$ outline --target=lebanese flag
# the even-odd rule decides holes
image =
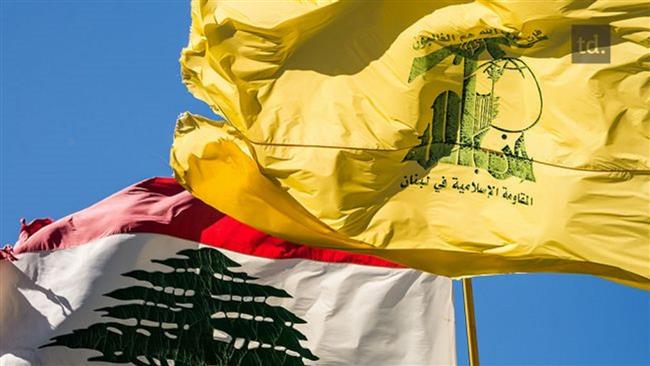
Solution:
[[[456,363],[451,280],[413,270],[370,256],[292,244],[246,226],[195,199],[171,178],[155,178],[133,185],[84,210],[54,222],[44,219],[24,224],[15,249],[0,251],[0,365],[98,365],[102,364],[169,365],[444,365]]]

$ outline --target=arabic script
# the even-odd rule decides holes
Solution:
[[[497,199],[505,200],[514,205],[533,206],[533,197],[524,192],[518,192],[504,185],[483,184],[476,181],[462,181],[459,177],[453,176],[448,178],[442,175],[438,180],[434,181],[428,176],[422,178],[417,174],[412,174],[404,177],[400,184],[400,188],[406,188],[410,186],[414,186],[423,189],[427,187],[437,193],[445,191],[454,191],[460,194],[473,194],[482,195],[490,199],[494,198]]]

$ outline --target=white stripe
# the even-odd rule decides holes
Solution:
[[[456,363],[453,307],[451,297],[451,280],[412,270],[339,263],[327,263],[302,259],[267,259],[220,249],[227,257],[243,265],[233,271],[246,273],[260,279],[251,282],[272,286],[287,291],[294,298],[272,299],[269,303],[284,307],[308,322],[295,326],[309,339],[300,343],[318,356],[319,360],[308,364],[331,365],[447,365]],[[67,365],[88,364],[87,358],[100,354],[96,351],[63,347],[38,348],[54,336],[67,334],[95,323],[113,320],[101,317],[94,309],[124,303],[102,295],[116,289],[130,286],[138,282],[121,274],[134,269],[169,271],[168,267],[152,263],[150,259],[163,259],[175,256],[178,251],[187,248],[197,248],[198,243],[157,234],[122,234],[99,239],[79,247],[51,252],[22,254],[17,262],[0,261],[1,292],[0,297],[0,365],[20,364]]]

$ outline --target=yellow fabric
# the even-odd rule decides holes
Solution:
[[[178,180],[197,197],[249,225],[296,242],[368,252],[420,269],[453,277],[516,272],[566,272],[595,274],[642,288],[650,289],[650,19],[645,1],[455,2],[249,2],[193,1],[190,43],[181,56],[183,77],[191,92],[228,120],[228,125],[187,114],[180,119],[170,161]],[[610,25],[611,48],[595,50],[611,53],[609,63],[572,63],[572,25]]]

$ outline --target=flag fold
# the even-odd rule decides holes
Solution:
[[[564,272],[593,274],[650,290],[650,84],[647,4],[643,1],[471,2],[443,1],[402,4],[394,2],[302,2],[240,3],[194,0],[190,40],[181,57],[183,79],[191,92],[228,120],[225,124],[186,114],[178,124],[170,161],[177,179],[198,198],[251,226],[300,243],[364,251],[416,268],[455,277],[514,272]],[[255,204],[255,212],[239,202]]]
[[[82,365],[105,364],[162,365],[335,365],[456,364],[451,280],[420,272],[374,257],[289,243],[244,225],[200,202],[170,178],[154,178],[135,184],[90,207],[54,222],[44,219],[24,224],[12,258],[0,258],[0,365]]]

